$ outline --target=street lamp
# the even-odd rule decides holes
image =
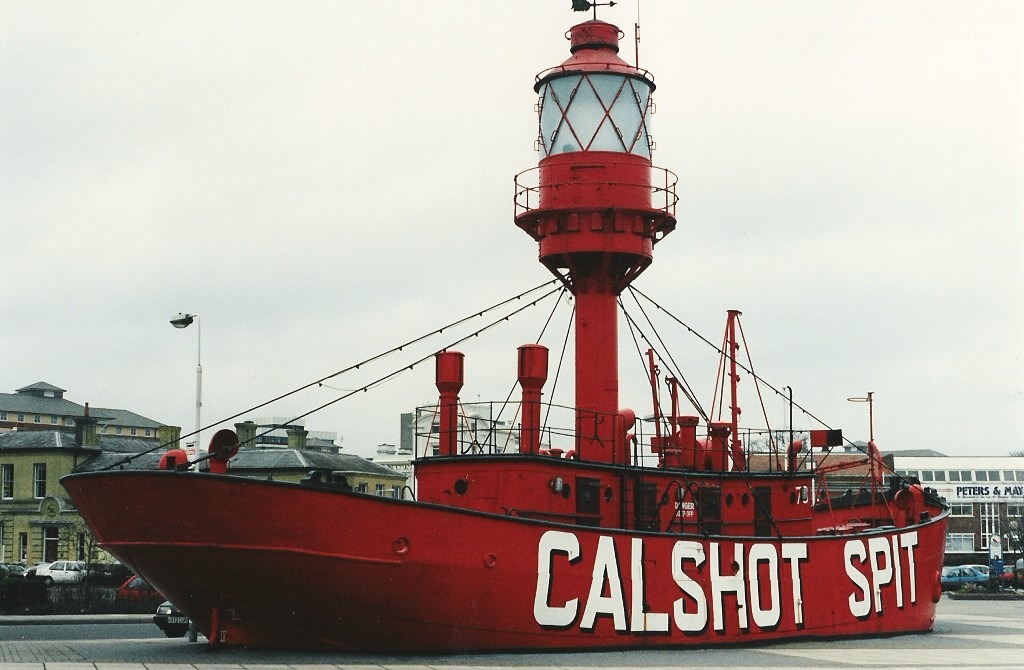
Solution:
[[[869,405],[869,440],[873,442],[873,392],[868,392],[866,397],[853,397],[847,398],[848,401],[853,402],[867,402]]]
[[[195,314],[190,314],[180,313],[175,317],[170,320],[170,324],[176,328],[181,329],[187,328],[194,322],[197,327],[197,356],[196,379],[195,430],[195,456],[199,456],[202,446],[200,431],[201,427],[202,387],[201,342],[201,331],[199,315]]]

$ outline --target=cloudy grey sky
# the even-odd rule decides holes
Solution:
[[[197,337],[167,324],[179,310],[201,314],[205,423],[229,416],[548,279],[536,258],[536,246],[512,221],[512,175],[536,164],[533,75],[567,58],[566,29],[586,16],[569,12],[569,0],[502,2],[60,2],[4,0],[0,4],[0,352],[0,392],[43,380],[63,387],[74,401],[127,409],[192,430]],[[636,285],[713,340],[720,339],[727,308],[739,308],[757,371],[854,440],[867,438],[867,410],[845,398],[875,392],[875,434],[882,449],[931,448],[951,454],[1002,454],[1017,448],[1024,408],[1024,167],[1022,125],[1024,4],[1011,1],[795,1],[749,2],[642,0],[640,63],[656,77],[655,163],[679,174],[679,227],[656,250],[655,264]],[[346,450],[369,456],[377,443],[398,441],[398,414],[433,398],[432,366],[421,366],[387,386],[309,417],[307,428],[342,433]],[[468,344],[465,400],[503,398],[514,378],[516,344],[536,338],[537,325]],[[343,377],[250,415],[294,416],[390,370],[386,364],[363,378]],[[628,0],[600,15],[624,29],[630,63],[637,2]],[[649,395],[629,381],[623,355],[624,404],[648,413]],[[689,381],[709,394],[714,382],[695,361]],[[778,426],[784,418],[784,403],[772,398],[767,411]]]

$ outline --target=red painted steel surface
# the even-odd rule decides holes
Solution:
[[[193,472],[118,472],[72,475],[63,481],[103,546],[144,575],[209,634],[213,609],[217,609],[224,644],[269,647],[431,652],[473,650],[611,648],[732,644],[811,636],[873,635],[927,630],[933,625],[944,543],[945,516],[917,525],[854,535],[795,537],[716,537],[597,528],[454,510],[448,507],[250,479]],[[192,500],[204,509],[203,515],[138,514],[165,506],[168,500]]]

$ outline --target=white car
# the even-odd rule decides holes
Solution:
[[[48,584],[57,583],[78,583],[85,579],[87,572],[87,567],[85,562],[81,561],[56,561],[46,565],[40,564],[36,569],[35,577],[44,581]]]

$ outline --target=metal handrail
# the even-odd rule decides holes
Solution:
[[[652,210],[661,212],[674,218],[678,201],[678,195],[676,189],[678,182],[678,176],[668,169],[655,166],[651,166],[652,178],[657,174],[661,174],[661,179],[652,179],[652,184],[622,184],[622,182],[614,182],[615,185],[635,186],[647,186],[651,189],[652,201]],[[518,173],[514,179],[514,204],[516,217],[540,209],[540,194],[543,187],[539,182],[539,167],[533,167]],[[568,186],[570,182],[555,184],[544,185],[550,187]],[[531,183],[527,183],[525,178],[529,175],[532,179]]]

